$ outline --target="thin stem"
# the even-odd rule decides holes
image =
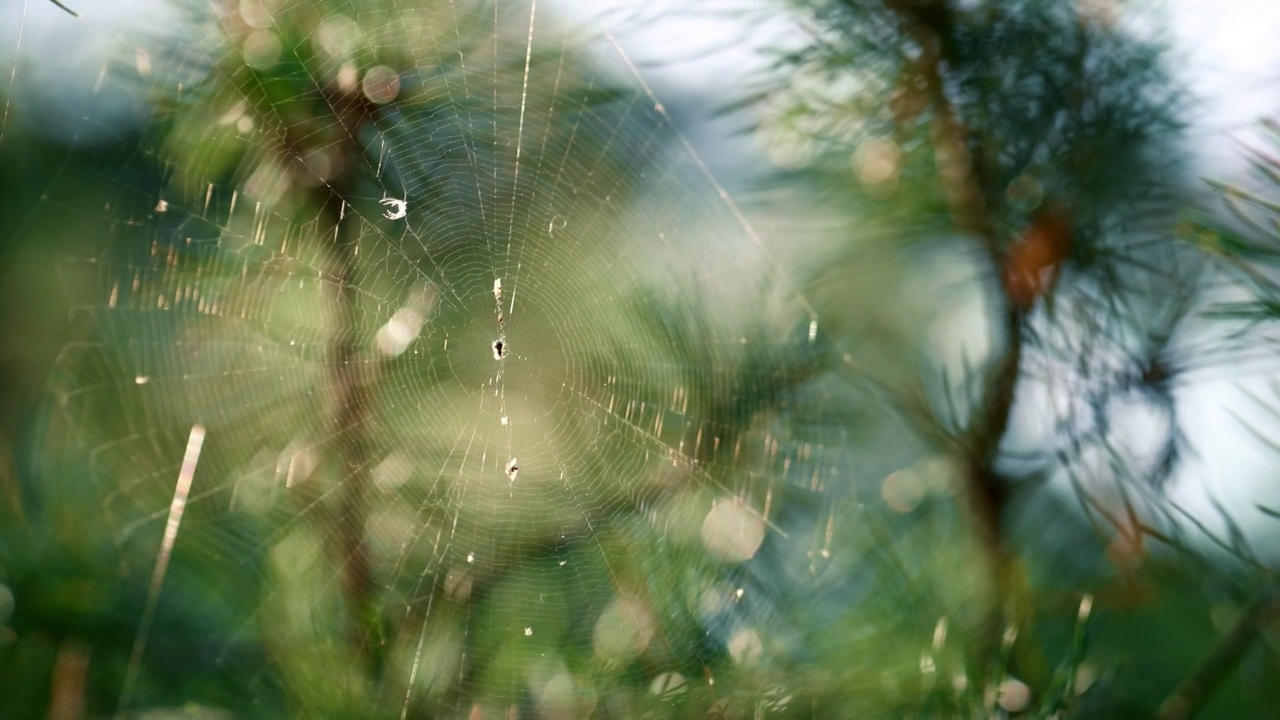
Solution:
[[[59,0],[50,0],[53,4],[67,13],[73,17],[78,19],[81,17],[79,13],[65,5]]]
[[[1000,324],[1005,345],[1000,355],[994,358],[983,384],[981,398],[969,424],[963,449],[967,459],[965,498],[978,542],[986,557],[996,598],[991,607],[988,622],[991,641],[981,648],[975,668],[981,674],[993,658],[1004,623],[1003,601],[1012,596],[1013,572],[1003,536],[1003,515],[1009,500],[1009,485],[996,469],[1000,445],[1007,429],[1021,369],[1024,311],[1001,292],[1003,307]],[[902,20],[903,30],[923,51],[912,65],[928,96],[933,114],[932,133],[943,176],[943,187],[956,225],[981,241],[993,277],[1000,278],[1005,260],[1004,246],[991,219],[984,192],[983,149],[970,150],[969,133],[945,93],[941,67],[945,66],[955,19],[947,3],[935,1],[921,3],[891,0],[886,4]]]
[[[1272,586],[1251,604],[1220,639],[1195,672],[1180,684],[1161,706],[1158,713],[1158,720],[1186,720],[1200,710],[1215,688],[1236,668],[1244,654],[1251,648],[1261,633],[1280,620],[1280,586]]]
[[[338,294],[339,327],[344,328],[335,339],[332,364],[332,379],[339,406],[334,420],[335,436],[346,439],[340,448],[343,466],[342,483],[344,487],[338,519],[340,524],[339,543],[343,591],[358,625],[363,625],[369,613],[372,593],[372,566],[364,536],[365,519],[368,513],[368,496],[370,480],[369,455],[365,435],[370,415],[370,405],[359,370],[356,306],[357,302],[358,274],[356,263],[357,240],[350,228],[355,224],[345,221],[346,205],[342,197],[334,191],[326,205],[335,216],[332,245]],[[363,652],[369,649],[363,641],[357,639],[356,644]],[[368,637],[361,626],[356,630],[358,638]]]

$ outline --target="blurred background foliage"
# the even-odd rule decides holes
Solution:
[[[1157,15],[1110,2],[837,0],[771,5],[759,16],[789,29],[768,66],[718,110],[744,124],[760,149],[749,181],[721,179],[716,145],[697,146],[699,97],[671,100],[608,24],[578,24],[567,7],[504,3],[244,0],[169,4],[112,35],[106,61],[78,65],[61,96],[14,47],[0,140],[0,383],[0,717],[1268,717],[1280,699],[1277,499],[1245,508],[1183,503],[1177,491],[1221,478],[1196,442],[1275,444],[1271,368],[1280,245],[1280,144],[1245,147],[1256,178],[1243,182],[1195,179],[1184,124],[1193,100],[1172,78]],[[1251,388],[1225,429],[1186,411],[1188,387],[1222,374]]]

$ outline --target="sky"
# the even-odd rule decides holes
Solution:
[[[704,0],[695,4],[677,0],[543,0],[543,10],[592,25],[607,27],[650,83],[664,92],[702,99],[705,124],[694,140],[741,143],[720,130],[736,121],[709,117],[717,104],[729,101],[770,61],[764,49],[795,34],[788,21],[780,20],[775,0]],[[1280,10],[1280,3],[1264,0],[1163,0],[1161,15],[1173,40],[1171,68],[1190,88],[1198,109],[1193,114],[1192,132],[1203,174],[1222,175],[1242,168],[1237,143],[1249,140],[1258,117],[1280,115]],[[79,20],[74,20],[47,0],[16,0],[0,5],[0,84],[47,90],[44,105],[56,94],[67,108],[67,92],[90,94],[111,42],[129,30],[155,32],[173,21],[167,0],[108,0],[84,3]],[[80,119],[61,116],[50,107],[53,126],[87,131]],[[729,154],[710,146],[704,152],[712,160],[742,159],[741,147],[733,145]],[[24,64],[14,65],[14,55],[20,39]],[[1089,0],[1094,4],[1107,4],[1108,0]],[[730,163],[726,170],[740,170]]]
[[[1159,15],[1169,27],[1155,30],[1171,40],[1171,66],[1176,79],[1189,88],[1191,107],[1189,133],[1195,174],[1200,177],[1237,178],[1247,170],[1240,145],[1257,145],[1256,123],[1262,117],[1280,117],[1280,2],[1271,0],[1166,0]],[[772,4],[765,0],[723,0],[698,5],[706,11],[692,18],[679,11],[678,0],[560,0],[569,12],[595,13],[609,25],[634,63],[648,69],[652,84],[696,89],[711,107],[734,100],[734,93],[769,61],[761,47],[788,37],[788,29],[775,19],[776,27],[761,26],[761,18]],[[1254,427],[1267,432],[1275,418],[1258,407],[1250,395],[1266,397],[1272,392],[1271,377],[1260,374],[1242,377],[1226,369],[1204,375],[1176,390],[1177,411],[1194,454],[1184,459],[1184,466],[1169,491],[1174,500],[1219,530],[1225,529],[1214,503],[1218,503],[1248,528],[1274,533],[1274,522],[1257,512],[1255,504],[1279,505],[1273,473],[1277,457],[1273,449],[1240,430],[1240,419],[1253,420]],[[733,175],[738,171],[731,162],[715,166],[719,158],[737,158],[739,162],[764,162],[759,155],[738,153],[722,133],[702,132],[703,149],[719,172]],[[948,317],[969,317],[969,322],[951,322],[943,342],[958,346],[958,338],[984,337],[983,322],[976,306]],[[1139,413],[1128,415],[1126,431],[1134,439],[1152,434],[1143,425],[1151,416]],[[969,354],[982,352],[969,341]]]
[[[1145,2],[1169,26],[1164,30],[1172,40],[1170,65],[1176,77],[1190,88],[1193,106],[1191,131],[1201,174],[1218,176],[1238,172],[1244,167],[1237,142],[1253,137],[1258,118],[1280,116],[1280,17],[1280,4],[1271,0],[1149,0]],[[778,20],[775,8],[786,3],[768,0],[711,0],[694,4],[673,0],[553,0],[557,9],[575,18],[602,17],[636,64],[645,68],[652,82],[676,89],[685,86],[708,100],[727,102],[756,73],[764,69],[770,59],[761,49],[794,35],[786,21]],[[1125,5],[1115,0],[1081,0],[1092,5]]]

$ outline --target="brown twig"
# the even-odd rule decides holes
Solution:
[[[1000,445],[1009,424],[1021,363],[1025,310],[1005,296],[1000,325],[1005,347],[992,361],[983,384],[980,403],[971,418],[962,449],[967,461],[964,495],[980,548],[985,554],[995,596],[988,619],[990,643],[981,649],[974,669],[982,673],[997,649],[1004,618],[1003,602],[1013,596],[1011,558],[1004,543],[1003,516],[1009,500],[1009,485],[996,469]],[[956,226],[979,239],[991,268],[991,277],[1002,278],[1006,249],[990,216],[985,192],[982,150],[971,151],[968,131],[945,93],[942,70],[947,61],[955,19],[948,3],[937,1],[890,0],[885,4],[898,16],[904,33],[923,51],[911,64],[932,112],[931,129],[944,191]]]
[[[369,402],[360,377],[356,329],[358,325],[355,313],[357,275],[354,242],[340,217],[333,244],[337,267],[338,305],[342,318],[338,325],[343,328],[335,340],[333,355],[332,377],[338,401],[338,411],[335,417],[336,436],[347,439],[342,449],[344,493],[338,518],[341,527],[342,583],[347,600],[358,622],[362,620],[370,601],[372,578],[371,562],[364,537],[365,519],[368,513],[369,455],[364,436],[369,419]],[[346,202],[340,198],[330,198],[342,208]]]
[[[336,519],[340,528],[337,538],[342,589],[354,623],[352,646],[376,663],[368,638],[377,636],[366,626],[376,615],[373,605],[373,565],[365,535],[365,524],[369,511],[371,476],[367,431],[371,416],[371,403],[367,389],[379,369],[361,362],[358,314],[359,275],[358,266],[359,218],[348,219],[347,192],[340,177],[329,183],[324,209],[330,224],[330,249],[337,292],[336,310],[339,314],[332,352],[331,381],[338,408],[332,420],[333,437],[344,440],[337,450],[341,458],[343,490]],[[325,104],[334,111],[344,132],[343,141],[347,167],[353,167],[360,151],[354,140],[359,128],[372,115],[373,107],[361,97],[340,93],[326,93]],[[303,154],[295,142],[290,151],[296,156]]]
[[[53,4],[67,13],[73,17],[78,19],[82,16],[76,11],[63,4],[60,0],[50,0]]]

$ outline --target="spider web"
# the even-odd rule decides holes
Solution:
[[[856,503],[830,383],[822,383],[818,358],[828,350],[814,307],[678,125],[608,22],[568,23],[545,3],[245,2],[181,16],[182,39],[121,37],[124,52],[98,78],[97,94],[146,98],[157,119],[134,153],[101,161],[114,193],[104,208],[89,208],[55,182],[37,211],[95,220],[102,235],[87,255],[63,263],[74,320],[88,330],[57,357],[50,437],[67,474],[90,479],[79,486],[114,549],[122,607],[136,619],[115,650],[120,712],[192,701],[246,712],[479,717],[621,715],[674,707],[782,709],[797,690],[778,681],[802,657],[800,638],[834,617],[822,597],[849,599],[850,539],[834,520],[839,505]],[[216,689],[170,678],[172,662],[221,679]],[[110,119],[87,114],[85,133],[110,132]],[[205,632],[194,658],[183,637]]]

